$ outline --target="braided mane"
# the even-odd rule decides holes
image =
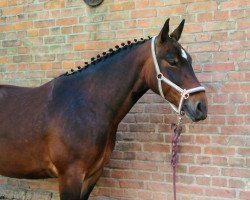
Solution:
[[[115,46],[115,50],[111,48],[107,51],[105,51],[100,55],[99,53],[96,57],[92,57],[90,60],[90,64],[89,62],[85,62],[85,66],[82,67],[80,66],[77,67],[77,70],[72,69],[61,75],[59,76],[69,76],[82,71],[83,70],[98,63],[103,60],[116,54],[121,51],[126,49],[129,48],[133,47],[134,45],[141,44],[152,38],[149,35],[147,39],[141,38],[139,39],[141,40],[134,39],[134,42],[128,41],[125,43],[121,43],[121,46],[117,45]]]

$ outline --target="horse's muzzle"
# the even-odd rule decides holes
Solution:
[[[193,121],[195,122],[206,119],[207,117],[207,100],[206,98],[202,98],[196,99],[198,98],[191,98],[187,100],[186,99],[183,105],[183,109],[188,117]]]

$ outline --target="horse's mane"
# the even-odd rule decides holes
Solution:
[[[111,48],[107,51],[105,51],[100,55],[99,53],[96,57],[92,57],[90,60],[90,64],[89,62],[85,62],[85,66],[82,67],[80,66],[77,67],[77,70],[72,69],[61,75],[59,76],[69,76],[77,73],[82,71],[83,70],[100,62],[106,59],[115,55],[120,52],[132,47],[136,45],[141,44],[152,38],[149,35],[147,39],[141,38],[139,39],[141,40],[134,39],[134,42],[128,41],[125,43],[121,43],[121,46],[117,45],[116,44],[115,49]]]

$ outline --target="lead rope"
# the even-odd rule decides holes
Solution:
[[[179,120],[177,124],[173,123],[171,124],[172,136],[171,153],[171,163],[173,171],[173,188],[174,200],[176,200],[176,170],[178,159],[178,145],[180,134],[181,136],[182,127],[181,127],[183,119],[181,114],[179,117]]]

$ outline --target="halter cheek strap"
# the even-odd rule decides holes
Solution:
[[[155,50],[155,40],[156,36],[154,36],[151,41],[151,51],[155,68],[157,76],[158,88],[160,94],[165,100],[165,97],[162,88],[162,82],[166,83],[168,85],[176,90],[181,96],[179,104],[179,107],[176,107],[174,104],[170,103],[171,106],[180,116],[184,100],[189,98],[189,95],[192,93],[198,92],[205,91],[205,88],[201,86],[200,86],[186,90],[181,88],[177,85],[168,79],[161,73],[160,68],[157,61]]]

